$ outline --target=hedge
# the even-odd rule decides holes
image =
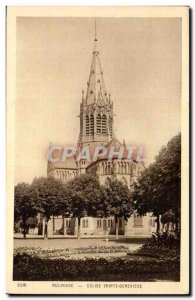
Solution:
[[[164,280],[163,279],[179,281],[179,275],[180,263],[177,258],[150,258],[144,259],[137,256],[133,258],[127,256],[120,258],[112,258],[106,259],[104,258],[75,260],[71,259],[66,260],[61,258],[57,259],[45,259],[24,253],[22,254],[16,254],[14,258],[14,265],[13,280],[22,281],[152,281],[158,279]]]

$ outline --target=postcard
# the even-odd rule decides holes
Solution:
[[[17,7],[7,6],[7,15],[7,201],[7,294],[14,294],[135,295],[186,295],[190,293],[189,232],[189,44],[189,7],[48,7]]]

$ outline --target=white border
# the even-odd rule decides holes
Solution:
[[[70,1],[66,0],[46,1],[33,0],[29,1],[26,0],[20,1],[15,0],[9,1],[2,0],[0,3],[1,10],[0,11],[0,20],[1,24],[0,28],[1,46],[0,64],[2,68],[1,69],[0,91],[1,91],[0,127],[1,141],[2,141],[0,149],[0,163],[1,193],[0,209],[1,215],[0,221],[1,235],[1,248],[0,257],[1,261],[0,266],[1,266],[0,289],[1,299],[6,298],[5,291],[5,239],[5,217],[6,213],[5,204],[6,203],[5,180],[6,169],[5,168],[5,135],[5,6],[33,6],[37,5],[38,6],[42,5],[55,6],[69,5]],[[170,1],[172,2],[166,0],[162,1],[144,1],[136,0],[138,1],[119,0],[112,0],[112,2],[107,0],[91,1],[72,0],[71,2],[71,6],[77,5],[81,6],[98,6],[96,5],[117,6],[132,5],[136,6],[143,5],[162,5],[160,6],[169,5],[175,6],[182,5],[188,5],[193,8],[194,1],[190,0],[186,1]],[[195,178],[191,184],[194,185],[195,183]],[[193,209],[193,216],[195,211]],[[193,79],[192,86],[194,82]],[[193,129],[193,133],[195,132]]]

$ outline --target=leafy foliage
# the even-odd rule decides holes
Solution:
[[[143,171],[140,177],[137,182],[134,186],[133,198],[135,207],[142,216],[148,212],[153,212],[156,217],[163,214],[170,210],[173,211],[175,216],[174,221],[176,225],[176,231],[178,228],[178,224],[180,217],[181,193],[181,134],[178,134],[169,141],[166,147],[163,147],[158,155],[155,159],[155,162],[149,166],[146,170]]]
[[[68,202],[67,202],[65,189],[64,184],[60,181],[52,177],[47,178],[43,177],[39,177],[41,178],[35,178],[32,183],[31,185],[31,189],[37,196],[36,206],[37,210],[41,217],[41,223],[38,225],[42,224],[42,218],[46,219],[45,220],[45,236],[47,236],[47,224],[52,215],[61,215],[65,213],[65,210],[69,215],[70,210],[70,206]],[[42,231],[41,227],[38,231]],[[63,202],[63,206],[62,208],[62,204]]]
[[[75,260],[71,259],[66,260],[62,258],[55,259],[49,258],[44,259],[24,253],[17,253],[14,258],[14,267],[13,278],[14,280],[37,281],[105,281],[144,281],[168,278],[166,279],[173,279],[179,281],[179,260],[172,258],[163,258],[159,259],[153,258],[148,259],[137,257],[135,256],[132,260],[130,256],[126,256],[121,258],[104,258]]]
[[[27,219],[26,224],[26,229],[28,233],[29,229],[33,229],[37,227],[38,223],[38,221],[37,217],[31,217]],[[20,228],[23,228],[23,222],[20,222]]]
[[[153,256],[163,257],[167,257],[174,258],[179,260],[180,256],[180,235],[170,234],[166,232],[165,232],[161,234],[152,235],[152,239],[148,240],[137,252],[138,255],[145,255],[155,257]]]
[[[42,177],[38,178],[35,178],[32,183],[31,186],[32,190],[34,190],[38,195],[38,202],[39,212],[41,212],[46,219],[47,220],[49,220],[52,215],[57,215],[61,214],[61,212],[58,205],[58,202],[61,202],[64,196],[64,185],[61,181],[51,177],[45,178],[47,177]]]
[[[25,183],[19,183],[19,184],[15,186],[14,198],[14,221],[16,222],[21,220],[22,222],[22,226],[23,230],[24,238],[26,237],[26,232],[28,227],[27,224],[27,220],[32,217],[36,217],[38,210],[37,204],[38,196],[37,192],[33,190],[29,184]]]
[[[72,216],[75,217],[81,218],[87,216],[85,215],[92,216],[96,216],[100,214],[103,209],[102,203],[105,196],[104,188],[101,186],[97,178],[94,176],[87,174],[86,174],[78,176],[71,181],[66,184],[67,194],[71,203],[71,208]]]
[[[127,221],[130,216],[133,212],[133,206],[132,199],[130,191],[127,186],[122,183],[118,180],[114,180],[116,181],[111,182],[109,188],[106,189],[107,201],[107,211],[108,209],[110,215],[113,215],[119,217],[123,217]]]

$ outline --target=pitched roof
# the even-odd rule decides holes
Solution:
[[[117,139],[115,135],[108,143],[104,145],[104,147],[109,148],[112,146],[114,146],[115,151],[119,150],[122,145],[118,139]]]
[[[98,160],[104,160],[109,158],[110,150],[112,148],[114,148],[114,152],[119,152],[122,146],[123,146],[121,142],[115,137],[117,136],[114,136],[108,143],[103,146],[107,148],[107,152],[103,157],[99,157]],[[126,159],[128,154],[128,152],[126,148],[124,148],[122,159]],[[118,159],[118,155],[116,154],[115,156],[114,154],[112,159]]]
[[[78,168],[74,157],[67,157],[65,161],[53,162],[52,163],[52,167],[54,167],[56,169],[73,169],[77,170]]]

